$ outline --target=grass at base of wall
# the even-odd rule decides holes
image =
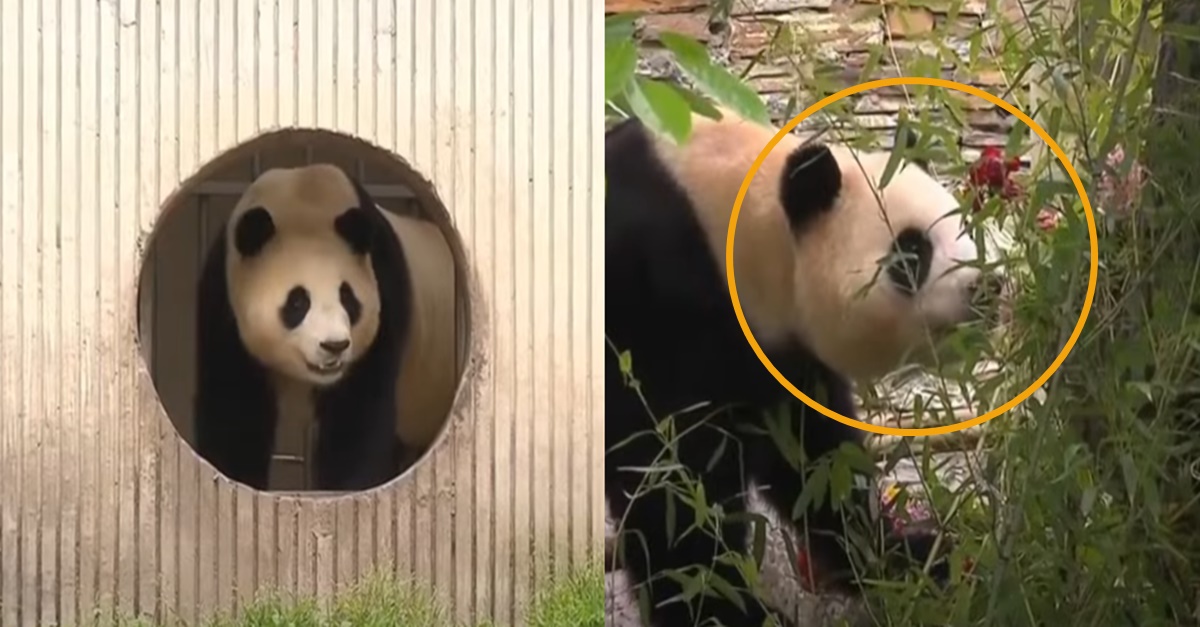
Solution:
[[[551,583],[543,588],[535,595],[532,607],[526,617],[527,627],[604,627],[604,599],[605,583],[604,570],[600,562],[592,562],[578,569],[560,581]]]
[[[490,627],[489,623],[473,626],[456,624],[449,615],[427,592],[389,574],[366,577],[360,583],[334,598],[327,608],[322,609],[313,598],[296,599],[274,594],[265,594],[242,610],[237,618],[218,617],[202,623],[202,627],[394,627],[398,625],[410,625],[426,627]],[[551,581],[536,593],[524,623],[529,627],[602,627],[604,615],[604,571],[599,564],[588,563],[559,581]],[[181,627],[183,622],[155,623],[145,619],[114,619],[103,613],[85,624],[89,627]]]

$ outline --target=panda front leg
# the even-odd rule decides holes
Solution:
[[[266,388],[202,385],[195,399],[194,428],[197,453],[228,478],[259,490],[268,490],[270,465],[274,442],[276,415],[273,399],[263,392]]]
[[[848,527],[862,520],[861,513],[870,511],[872,499],[876,498],[876,493],[869,488],[856,486],[837,510],[828,502],[807,512],[807,546],[802,545],[814,567],[816,580],[826,590],[855,595],[861,593],[864,574],[851,558],[851,549],[845,544],[849,541]],[[937,532],[921,530],[899,533],[890,530],[886,516],[869,521],[865,534],[861,535],[874,541],[881,539],[885,560],[882,565],[884,574],[889,576],[908,570],[913,564],[924,565],[935,552],[937,541]],[[945,559],[934,560],[930,575],[935,584],[942,585],[949,579],[949,569]],[[949,540],[943,540],[941,552],[949,548]],[[786,501],[794,504],[795,497]]]
[[[661,445],[646,435],[625,443],[625,450],[613,449],[608,453],[606,482],[609,495],[621,523],[620,560],[634,583],[644,586],[650,605],[646,624],[655,627],[722,624],[731,627],[766,625],[769,616],[780,626],[792,627],[793,622],[749,592],[749,585],[735,566],[717,558],[726,553],[747,554],[746,494],[740,457],[727,450],[710,469],[707,464],[724,436],[703,427],[683,436],[679,447],[687,456],[679,462],[689,470],[690,480],[703,482],[705,503],[710,507],[720,503],[724,525],[714,530],[711,515],[696,528],[695,506],[681,499],[676,488],[656,487],[638,492],[644,474],[622,468],[647,466]],[[676,598],[685,588],[666,573],[675,570],[692,579],[706,570],[726,581],[740,596],[740,605],[722,595],[710,584],[706,587],[714,593],[699,595],[685,601]],[[669,510],[668,499],[675,500]],[[677,477],[669,481],[679,484]]]
[[[803,513],[805,524],[796,526],[802,533],[800,542],[817,572],[813,573],[823,588],[845,594],[860,594],[862,573],[857,571],[848,546],[848,527],[865,519],[863,515],[873,510],[871,501],[878,496],[873,488],[876,476],[859,474],[866,485],[855,485],[845,500],[837,506],[826,497]],[[813,470],[813,466],[845,444],[862,446],[863,432],[815,413],[805,407],[800,409],[803,416],[797,431],[810,464],[799,476],[777,443],[762,442],[763,455],[756,457],[755,479],[762,482],[765,495],[773,507],[789,518],[804,489],[805,479]],[[883,550],[890,556],[911,556],[914,561],[924,563],[934,551],[936,533],[922,531],[899,534],[886,529],[886,519],[870,520],[865,537],[883,540]],[[847,391],[839,390],[832,402],[834,411],[854,417],[856,413]],[[931,574],[935,581],[942,582],[949,575],[944,563],[938,562]],[[902,568],[907,566],[902,559],[890,559],[887,566]]]
[[[319,398],[317,409],[318,432],[315,450],[315,488],[319,490],[346,491],[358,491],[370,489],[391,480],[396,474],[395,402],[392,393],[367,393],[347,394],[340,391]]]

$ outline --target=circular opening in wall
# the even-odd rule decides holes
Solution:
[[[228,478],[257,489],[278,492],[346,492],[374,488],[399,476],[425,456],[445,430],[467,357],[469,303],[462,243],[431,185],[399,157],[359,139],[324,130],[290,129],[261,134],[211,161],[166,200],[149,241],[139,277],[139,337],[141,351],[166,414],[191,448]]]

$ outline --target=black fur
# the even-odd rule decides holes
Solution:
[[[791,404],[793,435],[803,442],[808,459],[818,458],[845,443],[860,443],[864,433],[811,411],[782,387],[756,358],[737,322],[724,280],[686,195],[653,154],[646,128],[634,119],[610,129],[606,138],[606,335],[617,351],[630,351],[632,370],[650,409],[658,419],[705,401],[708,405],[688,414],[675,414],[677,435],[707,417],[708,424],[738,435],[741,449],[715,428],[693,428],[678,444],[679,461],[704,482],[706,503],[721,505],[727,515],[746,511],[742,498],[749,476],[768,488],[766,498],[788,518],[805,482],[769,435],[740,431],[747,425],[762,426],[761,416],[781,403]],[[624,383],[617,354],[606,348],[606,494],[617,518],[626,517],[621,560],[636,584],[663,570],[712,565],[718,548],[705,529],[683,533],[694,521],[689,504],[676,502],[674,536],[667,534],[667,493],[659,488],[630,501],[644,475],[622,468],[650,466],[663,447],[650,431],[655,425],[636,393]],[[848,382],[828,369],[800,343],[762,347],[792,383],[833,410],[853,418],[856,414]],[[828,208],[838,191],[827,150],[808,147],[809,167],[797,169],[781,192],[793,199],[792,221],[801,229],[806,217]],[[848,571],[848,559],[834,540],[821,540],[822,531],[838,538],[845,532],[839,514],[826,507],[807,513],[813,555],[824,577]],[[679,584],[658,574],[650,589],[651,623],[659,627],[694,624],[690,607],[678,602],[655,607],[681,592]],[[699,622],[715,617],[727,626],[763,625],[768,612],[747,598],[746,613],[722,598],[705,597]],[[725,528],[723,542],[733,550],[746,551],[746,526],[732,523]],[[714,570],[738,589],[747,585],[733,567],[717,563]],[[867,505],[868,492],[854,496],[860,506]],[[803,161],[799,152],[788,159],[789,166]],[[783,625],[792,624],[781,615],[775,615]]]
[[[372,209],[361,207],[355,207],[348,210],[337,218],[334,225],[337,232],[348,244],[356,254],[365,255],[371,248],[376,226],[370,218],[368,212]],[[366,194],[364,193],[359,185],[359,194]]]
[[[893,245],[898,258],[887,270],[889,278],[901,293],[912,296],[927,282],[931,265],[933,252],[932,244],[924,231],[911,227],[905,229],[896,236]]]
[[[828,147],[822,144],[811,144],[798,149],[786,157],[785,174],[781,179],[780,193],[792,231],[796,234],[801,233],[812,219],[832,208],[841,187],[841,173],[836,159]]]
[[[234,238],[236,250],[244,257],[255,257],[275,234],[275,226],[270,214],[264,207],[255,207],[246,211],[235,228]]]
[[[411,284],[404,252],[388,221],[357,181],[358,207],[339,218],[337,230],[352,247],[366,242],[378,283],[381,306],[379,333],[371,347],[336,384],[317,392],[315,399],[319,442],[314,457],[316,489],[344,491],[369,489],[393,478],[397,472],[395,444],[396,407],[394,390],[410,320]],[[275,396],[266,371],[243,347],[229,299],[224,267],[228,244],[225,237],[218,237],[210,250],[199,285],[197,321],[198,373],[195,401],[196,451],[229,478],[261,490],[267,488],[277,414]],[[262,249],[261,219],[253,218],[242,241],[242,223],[235,230],[235,244],[248,250]]]

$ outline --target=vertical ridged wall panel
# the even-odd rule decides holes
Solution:
[[[601,212],[601,5],[589,0],[432,0],[335,2],[319,0],[108,0],[0,0],[0,300],[0,626],[73,624],[100,609],[194,622],[215,611],[235,611],[264,586],[326,597],[377,566],[427,584],[464,621],[518,622],[537,581],[583,563],[602,543]],[[142,257],[162,202],[211,159],[268,129],[296,126],[324,128],[361,137],[404,158],[437,189],[463,242],[472,289],[470,355],[447,435],[415,471],[378,491],[338,498],[298,499],[256,493],[220,478],[179,438],[159,403],[137,345],[138,281]]]

